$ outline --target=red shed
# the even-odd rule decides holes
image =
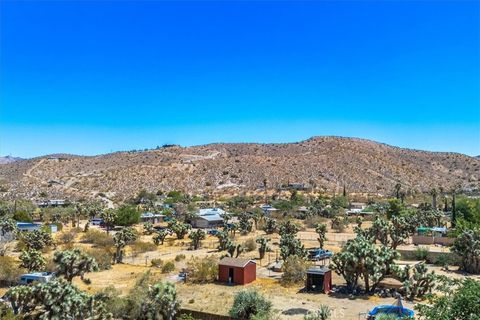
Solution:
[[[325,267],[317,268],[319,267],[312,267],[307,270],[306,285],[307,291],[314,291],[326,293],[330,292],[332,288],[332,277],[331,270]]]
[[[252,282],[256,279],[256,263],[251,260],[242,259],[226,257],[219,262],[219,281],[224,282],[244,285],[245,284]]]

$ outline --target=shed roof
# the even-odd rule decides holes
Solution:
[[[318,274],[323,275],[327,272],[331,270],[325,267],[320,268],[316,267],[312,267],[312,268],[307,269],[307,274]]]
[[[220,260],[219,265],[229,266],[234,267],[245,267],[249,262],[255,263],[253,260],[243,259],[227,257],[224,257],[224,258]]]

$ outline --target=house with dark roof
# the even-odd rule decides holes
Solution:
[[[237,284],[244,285],[252,282],[256,280],[256,263],[252,260],[226,257],[219,261],[219,268],[218,281],[233,284]]]

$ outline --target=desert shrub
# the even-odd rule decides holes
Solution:
[[[393,314],[381,314],[377,316],[374,318],[377,320],[398,320],[398,319],[397,315]]]
[[[155,244],[150,242],[147,242],[139,241],[138,240],[132,244],[131,247],[132,252],[134,256],[138,255],[138,254],[147,252],[151,251],[155,251],[157,248]]]
[[[255,239],[251,238],[249,239],[248,239],[244,242],[243,247],[247,252],[255,251],[257,248],[257,243],[256,245]]]
[[[164,273],[169,273],[175,270],[175,266],[174,262],[170,261],[167,261],[161,268],[161,272]]]
[[[59,234],[58,239],[61,244],[67,245],[71,245],[75,239],[75,238],[77,234],[74,230],[69,230],[71,231],[66,231]]]
[[[88,255],[92,256],[96,261],[100,270],[107,270],[111,269],[113,256],[114,252],[112,248],[111,247],[109,248],[94,248],[90,249],[87,251]]]
[[[183,254],[179,254],[175,256],[175,261],[178,262],[183,260],[187,257]]]
[[[249,290],[244,290],[237,293],[234,298],[234,302],[228,314],[235,319],[268,319],[272,312],[272,303],[257,291],[251,289]]]
[[[313,312],[309,312],[308,314],[304,316],[304,320],[327,320],[331,317],[332,309],[326,305],[321,305],[319,309]]]
[[[190,314],[183,314],[181,315],[175,319],[179,320],[195,320],[197,319]]]
[[[106,247],[113,246],[114,244],[113,238],[108,234],[104,232],[102,232],[98,230],[90,229],[84,234],[82,238],[82,242],[89,243],[99,247]]]
[[[424,246],[419,246],[421,247],[416,248],[414,252],[414,258],[418,260],[422,260],[426,261],[428,257],[429,252],[429,248]]]
[[[161,259],[152,259],[151,261],[151,265],[154,267],[161,268],[163,265],[163,260]]]
[[[139,222],[141,213],[140,212],[135,206],[125,205],[124,205],[117,209],[117,215],[115,220],[115,224],[122,226],[130,226]]]
[[[314,216],[307,217],[304,222],[305,226],[308,228],[316,228],[314,227],[318,224],[324,224],[327,220],[326,218],[314,215]]]
[[[310,263],[301,258],[293,255],[288,257],[285,261],[283,265],[283,273],[281,281],[283,285],[291,285],[305,282],[306,275],[306,271],[309,267]]]
[[[193,282],[198,282],[202,283],[207,282],[212,282],[216,280],[218,273],[218,260],[214,255],[201,258],[196,257],[192,257],[190,261],[188,261],[187,265],[187,269],[188,275],[187,280]]]
[[[13,257],[5,256],[0,257],[0,283],[6,285],[10,285],[15,283],[19,281],[19,276],[24,273],[24,270],[18,267],[18,264]]]

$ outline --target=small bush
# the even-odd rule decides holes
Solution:
[[[154,267],[161,268],[163,265],[163,260],[161,259],[152,259],[151,261],[151,265]]]
[[[245,241],[243,246],[245,250],[245,251],[249,252],[254,251],[257,249],[257,245],[254,239],[252,238],[249,239]]]
[[[320,307],[317,311],[311,312],[304,316],[304,320],[326,320],[330,319],[332,311],[332,309],[326,305],[321,305]]]
[[[18,264],[13,257],[4,256],[0,258],[0,283],[6,285],[11,285],[19,281],[19,276],[25,271],[18,267]]]
[[[98,265],[100,271],[101,270],[107,270],[111,269],[113,256],[113,249],[109,248],[94,248],[87,251],[87,253],[95,259]]]
[[[186,256],[183,254],[178,254],[177,256],[176,254],[175,261],[177,262],[181,262],[179,261],[185,260]]]
[[[257,291],[251,289],[238,292],[235,296],[233,305],[229,311],[229,315],[235,319],[267,319],[271,316],[272,310],[272,303],[263,296]]]
[[[58,237],[58,241],[59,240],[61,244],[68,245],[72,244],[76,237],[77,233],[73,230],[69,231],[62,232]]]
[[[426,261],[428,257],[429,252],[429,248],[424,246],[421,246],[415,249],[414,254],[415,259],[420,260]]]
[[[162,266],[161,271],[163,273],[169,273],[175,270],[175,265],[172,261],[168,261]]]
[[[453,259],[447,254],[442,254],[438,255],[435,261],[435,265],[440,266],[446,269],[448,269],[448,266],[455,263],[454,259]]]
[[[216,280],[218,273],[218,259],[214,256],[207,256],[203,258],[193,257],[188,261],[187,265],[187,269],[188,275],[187,280],[193,282],[205,283],[206,282],[212,282]]]
[[[291,285],[301,283],[305,281],[306,275],[306,271],[310,265],[307,261],[297,256],[293,255],[288,257],[285,261],[283,265],[283,273],[281,281],[283,285]]]
[[[89,230],[83,235],[82,240],[83,242],[90,243],[96,246],[101,247],[107,247],[115,245],[113,239],[108,233],[97,230],[92,229],[90,230]]]

